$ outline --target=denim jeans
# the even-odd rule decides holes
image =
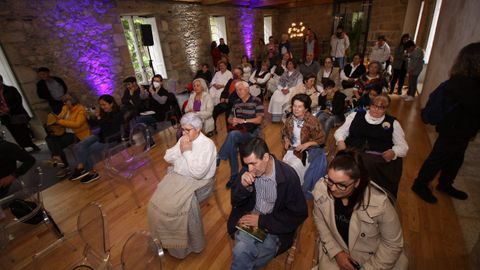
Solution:
[[[334,65],[337,67],[338,66],[340,70],[342,70],[345,64],[345,57],[334,57],[335,59]]]
[[[258,269],[268,264],[273,259],[277,252],[279,247],[279,239],[277,235],[268,234],[263,243],[256,240],[243,231],[237,231],[235,235],[235,245],[233,249],[231,270],[237,270]]]
[[[409,75],[408,84],[408,90],[407,94],[412,97],[415,97],[416,92],[417,88],[417,84],[419,75]]]
[[[257,132],[252,133],[248,132],[244,132],[237,130],[232,131],[228,132],[227,136],[217,156],[222,160],[229,159],[231,174],[229,182],[235,180],[237,176],[239,171],[238,160],[237,155],[238,157],[238,147],[239,145],[248,141],[255,137]]]
[[[104,150],[107,145],[99,142],[99,138],[95,135],[91,135],[78,143],[75,148],[76,150],[76,156],[78,160],[79,164],[83,164],[85,169],[88,171],[92,170],[95,164],[92,159],[92,155],[99,154]]]

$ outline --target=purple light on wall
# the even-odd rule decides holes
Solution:
[[[47,22],[54,24],[55,29],[51,29],[64,43],[66,55],[59,56],[68,58],[68,62],[73,63],[77,71],[80,78],[84,78],[86,83],[95,91],[97,95],[112,94],[115,88],[112,71],[113,63],[113,41],[111,37],[113,33],[112,26],[108,24],[99,22],[113,6],[110,0],[65,0],[63,1],[58,1],[55,8],[47,12]]]
[[[255,15],[253,10],[245,8],[246,9],[241,9],[239,16],[242,30],[242,36],[246,53],[247,57],[251,60],[252,52],[253,41],[254,31],[254,25]]]

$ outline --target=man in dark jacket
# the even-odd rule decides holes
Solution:
[[[47,100],[51,108],[53,113],[58,114],[62,111],[63,103],[60,98],[67,93],[67,87],[65,83],[60,77],[50,76],[50,70],[45,67],[41,67],[36,71],[40,79],[37,83],[37,94],[39,98]]]
[[[42,150],[32,142],[31,133],[29,126],[30,117],[23,106],[22,101],[22,97],[15,87],[3,84],[3,78],[0,74],[0,120],[3,125],[5,125],[19,145],[24,148],[31,147],[35,153],[36,152]]]
[[[231,269],[257,269],[263,267],[275,256],[285,251],[292,245],[297,229],[308,216],[308,208],[301,188],[299,179],[293,168],[275,158],[270,154],[265,141],[259,138],[254,138],[241,147],[241,156],[248,169],[242,170],[240,180],[234,181],[231,192],[232,210],[228,222],[228,233],[235,236],[235,245],[233,249],[233,257]],[[250,234],[242,230],[237,230],[237,226],[247,230],[262,231],[266,234],[263,242],[256,239]]]
[[[26,173],[35,163],[35,158],[22,149],[17,145],[6,141],[0,138],[0,198],[1,198],[8,194],[9,188],[14,181],[20,176]],[[17,161],[21,161],[21,165],[17,168]]]

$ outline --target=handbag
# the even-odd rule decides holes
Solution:
[[[18,219],[19,219],[31,213],[37,206],[36,202],[27,201],[19,199],[14,199],[9,205],[10,210],[13,215]],[[44,221],[43,211],[39,211],[38,213],[29,219],[28,220],[24,220],[23,223],[32,224],[32,225],[39,224],[43,219]]]

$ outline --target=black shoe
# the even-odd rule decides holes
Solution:
[[[437,198],[433,195],[432,191],[426,185],[414,183],[411,188],[420,198],[429,203],[433,203],[432,204],[437,202]]]
[[[436,190],[437,190],[446,194],[454,198],[461,200],[465,200],[468,198],[468,194],[462,191],[457,189],[450,185],[449,186],[445,186],[437,185]]]
[[[69,168],[67,166],[66,168],[62,168],[56,173],[56,177],[62,179],[66,177],[66,176],[71,174],[71,172]]]
[[[81,179],[80,182],[83,184],[85,184],[93,182],[99,179],[100,177],[100,175],[96,172],[92,173],[90,173]]]
[[[70,181],[75,181],[81,179],[89,174],[89,172],[84,169],[75,169],[71,176],[69,178]]]

